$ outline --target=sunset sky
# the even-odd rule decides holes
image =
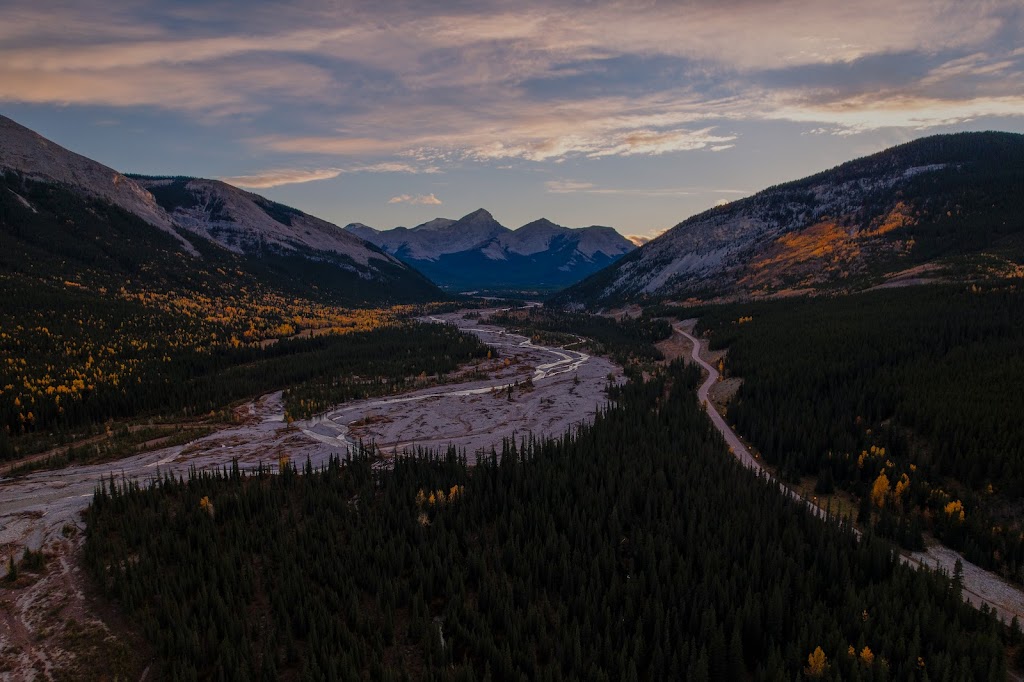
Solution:
[[[943,0],[618,2],[325,2],[176,2],[6,0],[0,7],[0,112],[81,154],[128,172],[221,178],[342,225],[356,220],[383,229],[486,208],[510,228],[544,216],[567,226],[610,225],[625,234],[651,236],[702,210],[916,137],[943,132],[993,129],[1024,132],[1024,2]]]

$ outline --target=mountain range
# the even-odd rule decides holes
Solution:
[[[0,239],[4,246],[3,260],[12,271],[47,275],[90,272],[92,276],[179,280],[190,272],[237,271],[274,289],[313,296],[347,305],[436,300],[444,295],[421,274],[394,257],[337,226],[219,181],[194,178],[129,176],[62,147],[5,117],[0,116]]]
[[[438,218],[412,228],[400,227],[381,231],[356,222],[344,228],[414,267],[444,289],[461,291],[478,290],[493,291],[526,289],[548,291],[563,288],[611,264],[637,247],[610,227],[595,226],[575,229],[560,226],[546,219],[539,219],[513,230],[500,224],[485,209],[479,209],[457,220]]]
[[[265,286],[277,292],[346,305],[372,305],[440,299],[446,296],[434,283],[450,291],[559,290],[552,301],[573,306],[605,306],[625,301],[734,298],[851,291],[937,280],[979,279],[1024,274],[1024,135],[994,132],[941,135],[919,139],[802,179],[771,187],[744,199],[695,215],[639,248],[609,227],[565,228],[543,218],[511,231],[482,208],[458,220],[439,218],[417,226],[380,231],[355,222],[343,228],[214,179],[126,175],[66,149],[0,115],[0,268],[6,276],[58,282],[83,278],[106,287],[126,281],[184,288]]]
[[[857,291],[877,286],[895,286],[928,281],[1017,276],[1024,274],[1024,134],[985,132],[932,136],[903,144],[797,181],[771,187],[752,196],[693,216],[606,268],[555,296],[554,302],[573,305],[603,305],[649,299],[781,296],[800,293]]]

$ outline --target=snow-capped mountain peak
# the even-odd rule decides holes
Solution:
[[[514,230],[503,227],[486,209],[479,209],[458,220],[438,218],[410,229],[403,227],[380,231],[361,225],[353,225],[346,228],[417,268],[442,285],[463,288],[525,287],[536,286],[547,288],[571,283],[634,249],[634,245],[609,227],[571,229],[542,218]]]

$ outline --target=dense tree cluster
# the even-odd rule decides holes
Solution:
[[[410,387],[443,380],[445,375],[467,362],[496,357],[496,351],[481,342],[475,334],[463,332],[449,324],[415,323],[383,328],[360,334],[353,334],[345,336],[344,351],[336,355],[329,371],[288,389],[285,394],[287,414],[293,418],[306,418],[346,401],[397,393]]]
[[[41,286],[11,295],[0,315],[0,460],[19,456],[19,443],[29,436],[53,434],[53,438],[34,439],[31,444],[41,447],[52,440],[63,441],[73,433],[94,428],[108,421],[151,415],[192,417],[218,410],[234,401],[299,384],[288,407],[295,415],[305,415],[357,395],[369,395],[399,387],[419,373],[446,373],[474,357],[485,357],[489,351],[473,334],[463,333],[450,326],[399,321],[391,314],[354,310],[352,319],[366,315],[368,330],[280,340],[270,345],[216,342],[224,333],[223,326],[204,318],[168,311],[159,313],[137,301],[115,299],[104,302],[89,292],[61,291]],[[10,281],[0,277],[0,293]]]
[[[1018,581],[1024,580],[1024,528],[1014,510],[1024,492],[1024,394],[1024,316],[1024,293],[1015,288],[966,286],[926,287],[876,292],[847,297],[748,303],[685,312],[688,317],[698,313],[714,347],[730,349],[724,363],[727,374],[743,377],[743,384],[727,413],[738,428],[786,478],[816,475],[821,493],[836,487],[854,492],[862,501],[861,520],[875,519],[881,530],[911,547],[921,544],[921,530],[931,530],[975,562],[998,569]]]
[[[610,356],[623,366],[635,361],[662,360],[663,356],[653,343],[671,336],[671,326],[666,320],[643,317],[636,318],[624,317],[619,320],[609,317],[566,311],[551,307],[534,307],[495,313],[488,318],[489,322],[506,326],[516,332],[542,340],[547,339],[564,342],[581,341],[593,352]]]
[[[822,521],[732,460],[695,399],[696,370],[676,363],[654,380],[613,389],[615,403],[588,425],[557,439],[503,443],[500,452],[469,468],[462,453],[417,453],[380,468],[366,451],[318,470],[242,473],[237,468],[178,479],[163,476],[148,486],[111,480],[98,491],[88,514],[86,561],[91,573],[137,622],[158,653],[168,679],[509,679],[535,680],[742,679],[945,680],[998,679],[1005,676],[1004,652],[996,619],[963,603],[954,579],[901,565],[887,545],[869,536],[859,541],[848,526]]]

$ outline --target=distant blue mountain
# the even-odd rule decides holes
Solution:
[[[357,223],[348,225],[345,229],[414,267],[443,288],[456,291],[516,289],[555,290],[569,286],[613,263],[637,247],[612,228],[596,226],[576,229],[563,227],[545,219],[537,220],[514,230],[502,226],[483,208],[456,220],[439,218],[412,228],[399,227],[382,231]]]

